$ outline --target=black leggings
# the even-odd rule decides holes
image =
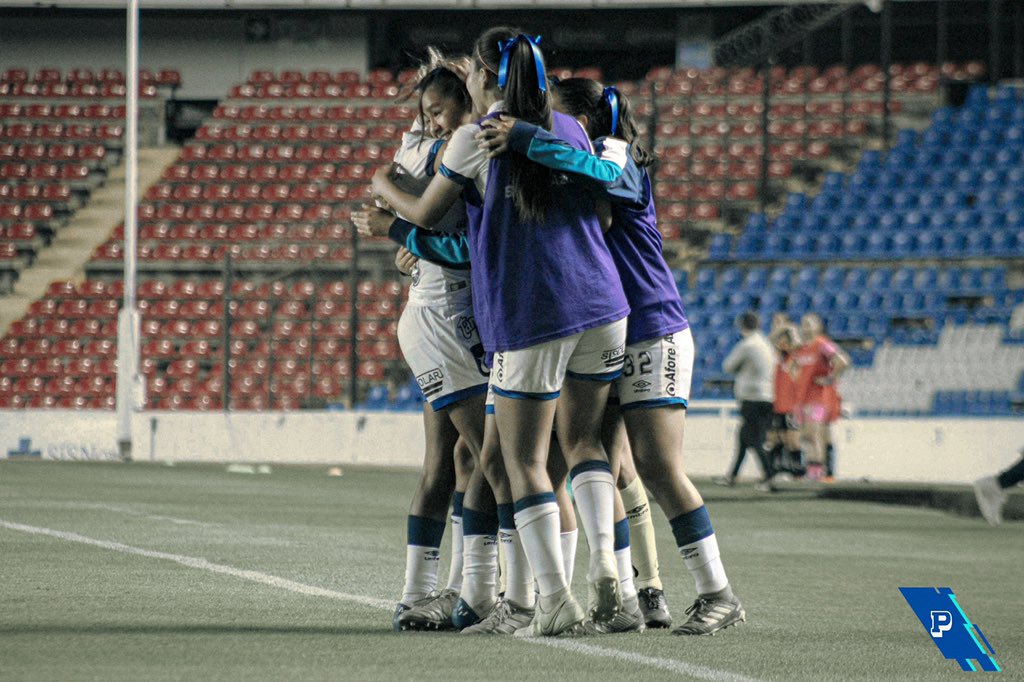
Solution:
[[[1004,489],[1012,487],[1020,483],[1024,478],[1024,456],[1016,464],[999,474],[997,479],[1000,487]]]
[[[763,447],[767,432],[771,424],[773,416],[773,406],[771,402],[763,401],[740,401],[740,412],[742,420],[738,436],[738,449],[730,476],[734,479],[740,470],[748,448],[753,448],[764,472],[765,480],[770,479],[774,473],[770,461]]]

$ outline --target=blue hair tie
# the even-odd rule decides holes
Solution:
[[[524,40],[530,45],[537,73],[538,86],[541,91],[546,91],[546,84],[545,73],[542,55],[539,48],[542,36],[532,36],[520,34],[511,39],[499,41],[498,46],[501,54],[497,80],[498,89],[504,89],[508,75],[508,64],[512,49],[520,42]]]
[[[617,90],[614,86],[610,86],[603,89],[602,97],[609,105],[611,112],[611,129],[610,133],[613,137],[617,133],[619,118],[619,94]]]

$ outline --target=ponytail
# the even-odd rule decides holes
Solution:
[[[593,139],[608,136],[618,137],[628,143],[633,161],[640,167],[649,167],[655,163],[657,157],[640,142],[638,128],[634,117],[629,99],[613,86],[602,88],[601,84],[591,79],[583,78],[570,78],[555,83],[553,87],[566,111],[573,116],[588,116],[588,135]]]
[[[548,81],[545,73],[543,57],[539,47],[540,37],[527,36],[517,29],[498,27],[487,30],[477,41],[473,54],[478,68],[489,71],[488,82],[494,77],[494,87],[501,90],[506,114],[550,130],[552,123]],[[553,193],[553,174],[551,170],[520,155],[510,155],[508,161],[510,165],[510,180],[513,202],[522,221],[542,222],[552,201]]]

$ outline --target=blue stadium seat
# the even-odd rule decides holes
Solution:
[[[961,254],[966,249],[966,240],[963,233],[944,233],[940,237],[940,247],[939,254],[945,257],[955,257]]]
[[[914,284],[914,279],[916,272],[911,268],[905,267],[901,267],[894,272],[890,282],[890,288],[897,290],[901,290],[912,289]]]
[[[871,271],[867,278],[866,287],[870,290],[887,290],[889,287],[893,272],[890,268],[880,267]]]
[[[891,237],[891,256],[896,257],[907,257],[913,255],[917,242],[912,234],[905,232],[898,232]]]
[[[758,265],[747,270],[744,280],[743,288],[748,291],[759,292],[766,286],[768,279],[768,272],[766,268]]]
[[[710,268],[702,268],[697,272],[696,287],[702,291],[711,290],[715,288],[715,271]]]
[[[688,272],[682,269],[673,271],[675,281],[677,289],[681,292],[687,291],[688,285]]]
[[[718,283],[716,288],[728,292],[739,288],[743,280],[744,274],[742,270],[734,266],[723,270],[718,279]]]
[[[835,309],[841,311],[852,311],[858,309],[860,300],[862,294],[858,289],[846,289],[838,290],[835,295],[834,304]]]
[[[858,232],[847,232],[841,236],[841,253],[848,257],[861,255],[865,250],[866,238],[864,233]]]
[[[709,248],[708,256],[709,260],[723,260],[728,258],[730,251],[732,237],[731,235],[719,233],[712,236]]]
[[[818,235],[814,238],[813,251],[814,256],[825,259],[830,259],[838,256],[843,255],[841,250],[842,244],[841,238],[836,234],[831,233]]]
[[[916,271],[913,286],[916,289],[933,289],[937,286],[938,280],[938,269],[935,267],[925,267]]]
[[[843,267],[829,266],[823,270],[821,279],[822,286],[830,290],[834,291],[838,289],[842,286],[846,276],[846,271]]]
[[[771,290],[786,292],[790,289],[793,277],[793,272],[791,268],[787,266],[783,266],[772,269],[768,278],[768,285]]]
[[[741,259],[752,259],[757,257],[764,251],[765,245],[765,237],[760,234],[745,232],[739,239],[736,245],[736,256]]]
[[[849,269],[846,274],[845,285],[847,290],[859,292],[865,288],[868,276],[868,269],[861,266],[856,266]]]
[[[374,385],[369,388],[366,398],[361,406],[363,409],[376,410],[386,409],[388,406],[388,390],[386,386],[380,385]]]

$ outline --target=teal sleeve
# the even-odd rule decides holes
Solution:
[[[541,127],[518,120],[509,135],[509,148],[526,156],[532,161],[556,170],[581,175],[601,185],[608,199],[614,202],[642,206],[646,205],[645,186],[642,169],[638,168],[629,153],[621,154],[616,160],[577,149]],[[603,152],[605,148],[599,139],[597,149]]]
[[[465,235],[455,235],[431,231],[397,217],[389,229],[389,237],[407,249],[417,257],[439,265],[456,269],[469,269],[469,253],[468,240]]]

